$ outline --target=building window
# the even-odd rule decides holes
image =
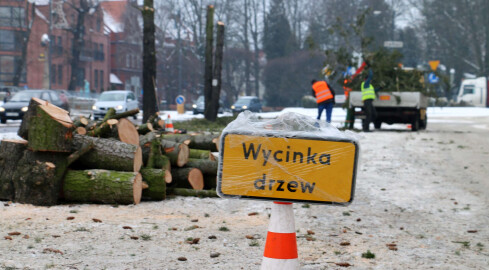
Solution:
[[[96,90],[98,87],[98,70],[94,70],[94,86]]]
[[[22,42],[22,32],[18,31],[4,30],[0,30],[0,50],[7,51],[19,51],[21,50]]]
[[[52,84],[56,84],[56,77],[57,79],[56,72],[56,68],[57,66],[53,64],[54,65],[51,65],[50,75],[50,79]]]
[[[102,90],[103,92],[104,88],[104,71],[102,70],[100,70],[100,87]]]
[[[99,18],[97,18],[96,27],[96,31],[99,32],[101,31],[101,19]]]
[[[62,65],[58,65],[58,84],[60,84],[60,86],[63,82],[63,70]]]
[[[130,56],[128,53],[126,56],[126,67],[130,67]]]
[[[15,73],[16,68],[20,63],[20,59],[19,57],[9,56],[0,56],[0,82],[6,82],[11,83],[13,80]],[[21,75],[20,82],[25,82],[26,80],[26,72],[25,65]]]
[[[0,8],[0,26],[15,27],[24,27],[25,25],[25,12],[23,7],[7,7],[3,6],[1,7]]]

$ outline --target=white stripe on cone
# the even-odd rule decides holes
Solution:
[[[280,204],[274,203],[272,206],[271,217],[268,231],[275,233],[295,233],[295,223],[293,209],[293,204]],[[292,259],[281,259],[269,258],[264,256],[262,262],[260,270],[295,270],[299,269],[299,263],[298,258]]]

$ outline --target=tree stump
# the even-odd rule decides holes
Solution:
[[[21,140],[2,140],[0,147],[0,200],[14,200],[15,195],[14,190],[13,177],[17,168],[18,164],[20,160],[23,156],[24,152],[27,148],[27,141]]]
[[[66,111],[50,104],[46,105],[37,105],[36,114],[31,117],[28,121],[28,145],[29,149],[36,151],[69,152],[71,152],[71,142],[73,135],[73,125],[71,120]]]
[[[66,116],[70,113],[46,101],[36,98],[32,98],[28,106],[28,111],[24,113],[23,119],[18,131],[17,134],[21,137],[26,140],[28,140],[28,133],[30,120],[31,120],[33,116],[37,115],[37,109],[38,105],[43,105],[56,108],[58,110],[63,111]],[[65,116],[62,118],[66,120]]]
[[[203,174],[199,169],[195,168],[172,168],[172,180],[171,187],[176,188],[190,188],[198,190],[202,190],[204,186]]]
[[[139,204],[142,194],[142,177],[140,173],[134,172],[126,172],[103,170],[98,170],[68,170],[65,177],[63,188],[64,197],[66,201],[75,202],[97,203],[116,204]]]
[[[74,164],[77,168],[90,169],[103,169],[119,171],[127,171],[138,172],[143,164],[142,155],[141,147],[134,145],[125,143],[110,139],[98,138],[80,135],[74,135],[73,146],[75,149],[79,149],[83,144],[93,144],[93,149],[86,154],[80,157],[78,161]]]

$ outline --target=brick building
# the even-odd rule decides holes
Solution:
[[[21,58],[22,38],[24,32],[29,31],[29,26],[32,21],[27,49],[25,68],[25,75],[22,79],[20,85],[26,85],[31,89],[49,88],[54,89],[67,89],[72,75],[71,65],[73,37],[73,31],[77,30],[75,26],[78,18],[78,13],[72,6],[78,7],[81,0],[70,0],[70,4],[57,0],[35,0],[36,6],[32,11],[32,5],[25,0],[0,0],[0,36],[8,38],[5,42],[0,41],[0,59],[2,68],[0,68],[0,83],[7,85],[12,85],[12,74],[15,63],[12,57]],[[92,92],[98,92],[109,89],[109,79],[110,73],[109,64],[109,37],[104,28],[102,8],[98,7],[90,10],[85,16],[83,27],[79,30],[83,31],[83,44],[81,49],[80,62],[78,71],[79,77],[76,88],[81,89],[84,85],[84,79],[88,80]],[[14,62],[10,67],[3,65]],[[9,21],[3,17],[8,15]]]

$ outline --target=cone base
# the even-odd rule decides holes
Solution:
[[[298,259],[275,259],[264,257],[262,261],[261,268],[259,269],[264,270],[298,270],[300,266]]]

